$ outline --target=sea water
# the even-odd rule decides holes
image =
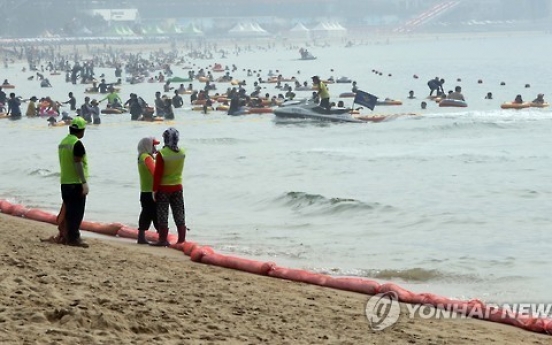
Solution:
[[[549,99],[552,85],[547,73],[552,37],[543,35],[538,37],[469,38],[418,40],[354,46],[335,45],[323,48],[308,48],[319,59],[299,62],[297,49],[279,45],[268,51],[258,49],[221,59],[189,61],[198,68],[218,63],[239,66],[233,76],[247,81],[249,92],[256,77],[247,77],[245,69],[258,70],[265,79],[269,70],[307,82],[315,74],[322,78],[347,76],[357,81],[360,89],[380,96],[404,100],[401,107],[377,107],[373,113],[386,114],[414,112],[420,114],[377,123],[359,124],[325,124],[302,121],[279,121],[271,114],[231,117],[215,111],[207,115],[181,108],[172,123],[131,122],[128,115],[103,115],[101,126],[88,126],[84,140],[90,163],[90,194],[87,202],[86,219],[136,225],[140,208],[136,145],[143,136],[160,136],[168,126],[174,126],[181,132],[181,145],[187,149],[184,183],[189,240],[213,246],[217,251],[336,275],[359,276],[398,283],[416,292],[430,292],[458,298],[478,298],[491,302],[547,302],[552,278],[548,275],[552,237],[552,171],[552,115],[549,109],[500,110],[500,104],[520,94],[529,101],[542,91]],[[56,212],[60,207],[59,174],[56,145],[67,134],[67,127],[48,128],[45,118],[24,118],[20,121],[0,120],[3,162],[0,166],[0,197]],[[22,72],[20,63],[0,71],[0,77],[17,85],[15,92],[25,98],[47,96],[63,102],[71,90],[81,105],[86,85],[71,85],[61,76],[48,76],[54,88],[41,90],[37,81],[26,80],[33,72]],[[428,100],[428,110],[420,110],[420,103],[428,95],[427,81],[438,76],[446,79],[445,91],[462,86],[469,108],[441,108]],[[162,90],[162,84],[122,85],[122,98],[134,91],[153,104],[154,93]],[[341,92],[350,92],[351,84],[329,84],[333,102]],[[115,80],[112,69],[95,69],[97,74],[106,73],[106,80]],[[274,84],[262,84],[264,93],[277,94]],[[187,76],[187,71],[173,65],[175,76]],[[412,101],[405,98],[412,89],[418,98]],[[308,97],[311,92],[297,92],[297,98]],[[494,100],[484,100],[486,92],[494,93]],[[230,85],[218,83],[219,93]],[[344,99],[346,105],[352,106],[352,99]]]

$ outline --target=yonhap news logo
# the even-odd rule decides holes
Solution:
[[[525,303],[505,304],[486,304],[476,301],[469,302],[463,301],[450,301],[446,304],[411,304],[405,303],[403,317],[410,319],[416,318],[426,320],[457,319],[461,320],[470,318],[485,319],[504,320],[534,318],[552,318],[552,304]],[[382,331],[396,324],[401,317],[401,306],[399,302],[397,293],[392,292],[381,293],[371,297],[366,304],[365,311],[369,327],[374,331]]]
[[[365,309],[366,316],[369,323],[370,328],[375,331],[381,331],[395,324],[399,320],[401,309],[398,300],[398,295],[394,292],[388,292],[375,295],[368,300]]]

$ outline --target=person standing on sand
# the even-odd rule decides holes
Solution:
[[[179,131],[170,126],[163,134],[164,146],[159,152],[156,158],[153,186],[154,200],[156,201],[157,207],[159,238],[158,242],[151,245],[156,246],[169,246],[170,244],[167,239],[169,230],[168,225],[169,205],[170,207],[177,227],[178,235],[177,243],[184,243],[187,229],[185,222],[185,211],[182,181],[182,176],[186,154],[184,149],[178,147],[179,137]]]
[[[87,181],[88,173],[87,155],[84,146],[80,140],[83,138],[86,126],[86,121],[81,117],[76,117],[72,121],[69,127],[69,134],[62,140],[58,146],[58,152],[60,167],[60,173],[61,193],[65,209],[65,227],[67,235],[66,244],[72,246],[77,246],[87,248],[88,244],[84,243],[81,239],[79,229],[84,216],[86,200],[89,190]]]
[[[141,210],[139,218],[139,231],[137,243],[140,244],[148,244],[144,233],[149,229],[151,224],[153,223],[155,229],[158,230],[156,202],[153,197],[153,177],[155,169],[155,161],[153,156],[156,152],[155,144],[157,146],[160,142],[152,137],[145,137],[140,140],[138,144],[138,168],[140,180],[140,198]]]

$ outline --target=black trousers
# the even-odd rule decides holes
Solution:
[[[329,110],[330,108],[330,104],[329,100],[331,99],[328,98],[324,98],[320,100],[320,102],[319,106],[321,107]]]
[[[153,192],[141,192],[140,196],[141,212],[139,218],[139,230],[148,230],[152,222],[155,229],[158,230],[157,213],[157,208],[156,203],[153,198]]]
[[[67,238],[68,242],[80,241],[80,233],[79,229],[84,216],[86,200],[86,196],[82,195],[83,190],[82,188],[82,184],[61,184],[61,191],[62,199],[65,204],[66,210],[66,216]]]

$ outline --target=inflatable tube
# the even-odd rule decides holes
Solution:
[[[34,208],[36,209],[30,209],[30,210],[26,212],[25,217],[26,218],[41,222],[57,225],[57,215],[38,209]]]
[[[260,114],[269,113],[273,113],[273,109],[268,107],[264,108],[249,108],[248,110],[248,114]]]
[[[356,94],[353,92],[344,92],[339,95],[339,98],[354,98]]]
[[[275,263],[268,263],[252,260],[236,257],[214,253],[210,254],[202,257],[201,262],[207,264],[227,268],[234,269],[259,275],[266,275],[275,267]]]
[[[363,116],[355,116],[355,118],[363,121],[372,122],[380,122],[385,120],[386,118],[387,120],[387,116],[383,115],[365,115]]]
[[[193,250],[190,255],[191,260],[194,262],[201,262],[204,256],[209,255],[214,253],[214,251],[212,248],[205,246],[196,246]]]
[[[103,114],[121,114],[125,112],[121,109],[113,108],[104,108],[106,109],[102,109],[101,112]]]
[[[13,206],[10,214],[13,216],[22,217],[26,216],[25,215],[29,210],[29,209],[22,205],[17,204]]]
[[[528,102],[520,103],[506,102],[501,105],[501,109],[520,109],[529,108],[531,105],[532,104]]]
[[[339,290],[348,291],[366,294],[372,295],[379,294],[380,284],[374,281],[366,279],[361,278],[349,277],[336,277],[338,278],[327,279],[325,286]]]
[[[197,78],[199,82],[207,82],[211,80],[207,77],[199,77]]]
[[[0,209],[2,213],[7,214],[11,214],[13,209],[15,206],[15,205],[6,200],[3,200],[1,204],[0,202]]]
[[[125,226],[122,226],[117,232],[117,237],[124,238],[133,239],[137,239],[138,237],[138,232],[140,232],[136,229]]]
[[[220,105],[216,107],[215,110],[220,111],[228,111],[229,107],[230,106],[224,105]]]
[[[206,99],[202,99],[200,100],[196,100],[192,102],[192,105],[204,105],[207,101]]]
[[[67,123],[64,121],[58,121],[60,122],[51,123],[47,126],[52,127],[63,127],[69,125],[69,123]]]
[[[539,103],[531,102],[530,105],[530,107],[540,108],[544,108],[549,107],[549,103],[545,102],[543,103]]]
[[[7,84],[2,84],[4,85],[0,85],[3,89],[14,89],[15,87],[15,85]]]
[[[467,103],[465,101],[450,99],[443,99],[443,100],[439,102],[439,107],[467,107]]]
[[[273,267],[268,273],[269,276],[288,280],[316,285],[325,286],[327,282],[330,277],[326,275],[315,273],[309,271],[296,269],[291,269],[279,267]]]
[[[82,221],[80,229],[100,234],[105,235],[112,236],[116,236],[118,232],[123,226],[122,224],[118,223],[105,223],[86,221]]]
[[[211,69],[212,72],[216,72],[218,73],[226,71],[223,69],[225,68],[215,68]]]
[[[240,84],[241,82],[241,81],[233,79],[233,80],[230,81],[230,84],[235,86]]]
[[[403,104],[402,101],[398,100],[384,100],[382,101],[378,101],[377,100],[376,105],[383,106],[399,106]]]
[[[0,113],[0,119],[4,119],[10,117],[6,114],[8,113]]]
[[[204,107],[202,106],[196,106],[191,108],[193,109],[191,110],[196,111],[204,111]],[[209,111],[213,111],[216,109],[213,107],[207,107],[206,110]]]
[[[178,90],[178,93],[181,94],[192,94],[193,90]]]
[[[190,256],[193,250],[198,246],[196,243],[192,242],[188,242],[186,241],[183,246],[182,250],[185,255]]]

